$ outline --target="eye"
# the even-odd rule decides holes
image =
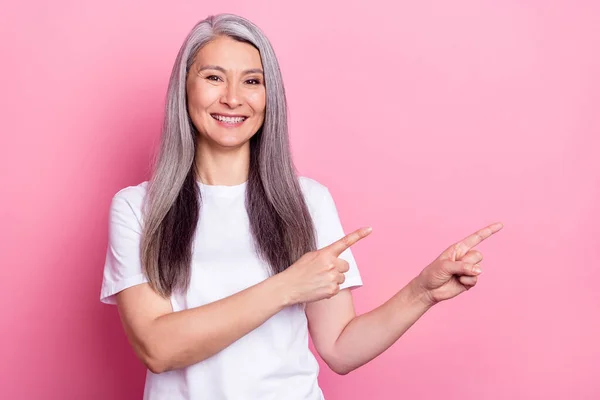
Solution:
[[[262,82],[258,79],[253,78],[246,81],[246,83],[249,83],[251,85],[260,85],[261,83]]]
[[[205,78],[212,81],[219,81],[220,79],[221,78],[215,75],[210,75]]]

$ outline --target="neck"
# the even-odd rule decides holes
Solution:
[[[248,141],[239,147],[223,147],[217,148],[213,146],[209,146],[205,141],[200,141],[197,147],[196,156],[196,163],[197,179],[201,182],[208,185],[219,185],[232,186],[242,184],[248,180],[250,159],[250,147]]]

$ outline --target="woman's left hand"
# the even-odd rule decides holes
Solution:
[[[440,256],[425,268],[414,280],[417,290],[421,291],[426,302],[430,305],[452,298],[469,289],[477,284],[477,278],[481,271],[480,263],[483,258],[482,254],[472,248],[504,227],[502,223],[495,223],[480,230],[447,248]]]

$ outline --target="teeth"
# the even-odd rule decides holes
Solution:
[[[243,121],[247,118],[243,117],[227,117],[219,115],[213,115],[214,118],[220,121],[228,123],[238,123]]]

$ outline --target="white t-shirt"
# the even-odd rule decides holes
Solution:
[[[147,371],[144,395],[144,400],[323,400],[323,394],[318,384],[319,365],[308,347],[308,330],[304,304],[296,304],[285,308],[258,327],[211,357],[196,364],[158,374]],[[202,205],[193,247],[190,287],[185,294],[172,294],[170,299],[174,312],[205,305],[234,294],[269,278],[268,266],[257,257],[250,233],[248,216],[245,207],[245,194],[247,182],[234,186],[210,185],[198,182],[202,197]],[[110,209],[109,238],[100,298],[103,303],[115,304],[115,294],[127,288],[147,281],[142,271],[139,253],[140,236],[143,223],[141,205],[146,192],[147,182],[121,189],[113,198]],[[345,235],[334,202],[328,189],[317,181],[306,177],[299,177],[300,186],[316,228],[318,249],[330,244]],[[349,262],[350,268],[340,289],[363,286],[352,251],[348,249],[339,256]]]

